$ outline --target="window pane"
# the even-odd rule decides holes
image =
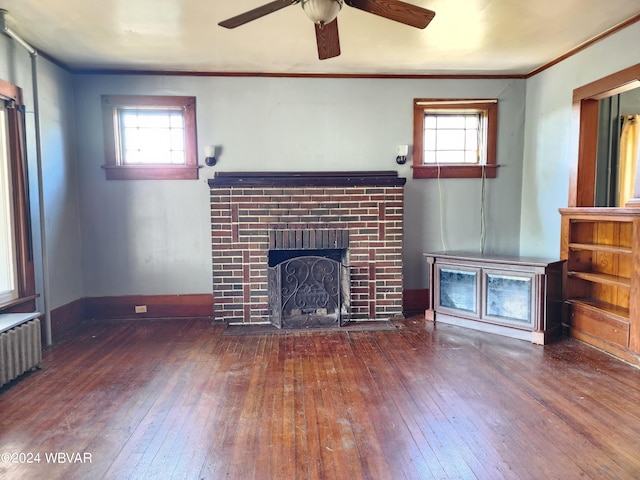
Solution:
[[[449,151],[443,150],[445,151],[437,151],[437,163],[464,163],[464,151]]]
[[[168,137],[169,131],[154,129],[140,129],[138,133],[139,137],[139,142],[138,149],[147,151],[166,150],[170,148],[170,142]]]
[[[172,128],[178,128],[183,129],[184,125],[183,117],[181,112],[173,112],[171,115],[171,119],[170,123]]]
[[[424,118],[425,122],[424,137],[423,136],[424,150],[423,163],[467,163],[477,164],[479,160],[479,150],[481,146],[479,140],[482,130],[481,113],[426,113]]]
[[[126,150],[124,153],[124,157],[126,158],[126,162],[125,163],[133,164],[137,164],[142,163],[141,160],[140,150]]]
[[[461,150],[465,148],[465,134],[464,130],[438,130],[437,135],[436,145],[438,150]]]
[[[164,164],[171,164],[172,152],[166,150],[159,151],[154,155],[150,152],[148,158],[146,162],[151,164],[155,163]]]
[[[136,150],[141,147],[138,134],[138,128],[124,128],[124,137],[123,142],[125,143],[128,150]]]
[[[184,136],[181,130],[173,130],[171,137],[171,144],[170,148],[174,151],[178,151],[182,152],[184,149]]]
[[[479,163],[478,153],[477,150],[467,150],[466,152],[465,150],[464,161],[466,163],[475,164]]]
[[[437,129],[465,129],[465,116],[461,115],[439,114],[438,116]]]
[[[0,108],[0,301],[5,301],[17,298],[17,282],[16,255],[14,242],[12,187],[8,139],[8,124],[7,113],[4,108]]]
[[[424,151],[423,154],[423,163],[436,163],[436,152],[434,151]]]
[[[180,164],[184,164],[184,152],[174,151],[172,153],[172,158],[171,163],[179,165]]]
[[[436,140],[437,130],[433,129],[434,130],[426,130],[424,134],[424,143],[425,149],[434,150],[436,149]]]
[[[122,111],[120,118],[121,124],[125,127],[137,127],[138,123],[138,119],[136,114],[133,112]]]
[[[469,150],[476,150],[478,147],[478,135],[477,131],[469,131],[469,130],[465,132],[465,148]]]
[[[468,129],[472,129],[477,130],[479,126],[479,124],[480,114],[474,114],[472,115],[467,115],[465,116],[466,122],[466,128]]]
[[[122,164],[168,165],[173,164],[185,164],[184,125],[183,114],[182,110],[144,110],[122,109],[119,114],[122,127],[122,144],[123,152]]]
[[[170,127],[170,123],[169,118],[166,112],[156,112],[151,111],[147,112],[137,112],[137,126],[141,128],[167,129]]]

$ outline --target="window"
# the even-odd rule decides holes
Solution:
[[[17,285],[17,271],[15,242],[14,238],[13,193],[9,145],[9,137],[7,112],[4,103],[0,108],[0,159],[0,283],[0,304],[18,298]]]
[[[104,136],[106,161],[104,166],[107,179],[121,180],[132,179],[198,179],[198,168],[196,150],[195,97],[125,96],[105,96],[102,99]]]
[[[24,153],[24,109],[22,103],[22,94],[19,88],[0,80],[0,311],[35,311],[35,282],[31,244],[31,237],[29,213],[29,204]]]
[[[414,99],[414,127],[413,178],[480,178],[484,176],[488,178],[496,178],[497,100],[446,100]]]

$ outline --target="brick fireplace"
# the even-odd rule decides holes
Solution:
[[[344,250],[342,263],[348,268],[347,312],[343,315],[351,321],[385,319],[402,314],[402,255],[404,178],[399,178],[394,170],[369,172],[233,172],[218,172],[209,182],[210,188],[214,310],[214,319],[234,323],[273,323],[273,302],[269,298],[269,262],[274,250],[312,250],[329,247],[333,244]]]

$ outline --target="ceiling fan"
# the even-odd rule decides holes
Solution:
[[[307,15],[315,24],[316,37],[319,60],[340,56],[340,50],[337,17],[344,3],[360,10],[414,27],[422,29],[426,27],[435,16],[435,12],[398,0],[274,0],[269,3],[223,21],[218,24],[223,27],[232,29],[294,4],[301,3],[303,9]]]

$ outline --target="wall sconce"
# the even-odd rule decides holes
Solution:
[[[217,157],[216,152],[217,154],[218,147],[217,147],[213,145],[207,145],[204,147],[205,157],[205,164],[208,166],[212,166],[216,165],[217,161]]]
[[[407,160],[408,150],[408,145],[399,145],[398,147],[398,151],[396,159],[396,162],[400,165],[401,165],[405,164]]]

